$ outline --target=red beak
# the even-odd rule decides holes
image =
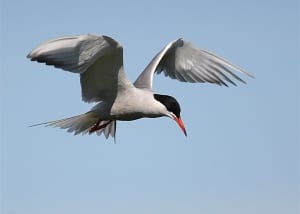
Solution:
[[[185,135],[186,137],[187,135],[187,134],[186,130],[184,126],[184,124],[180,117],[179,118],[175,117],[174,118],[174,119],[181,129]]]

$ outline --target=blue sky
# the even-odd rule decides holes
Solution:
[[[48,214],[119,213],[204,213],[208,214],[227,213],[234,214],[299,213],[299,44],[299,4],[297,0],[249,1],[159,1],[98,1],[94,0],[76,1],[65,0],[55,1],[26,1],[2,0],[1,7],[1,205],[3,214]],[[182,37],[198,46],[217,53],[255,75],[255,79],[244,77],[248,84],[229,88],[206,84],[186,84],[167,79],[163,75],[155,77],[154,87],[157,92],[174,96],[181,104],[183,118],[188,134],[187,139],[174,122],[167,118],[149,119],[118,123],[116,144],[102,136],[74,136],[59,129],[39,127],[27,128],[32,124],[68,117],[88,111],[92,106],[81,101],[79,78],[73,74],[29,61],[26,56],[30,50],[43,41],[62,36],[83,34],[88,33],[110,35],[123,44],[125,68],[131,80],[135,79],[155,54],[171,40]]]

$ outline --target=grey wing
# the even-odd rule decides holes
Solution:
[[[189,42],[179,39],[170,43],[156,55],[137,79],[134,84],[136,87],[152,89],[153,76],[155,72],[158,74],[163,73],[173,79],[176,79],[183,82],[207,82],[225,86],[229,83],[236,85],[233,79],[240,81],[244,83],[246,82],[234,73],[237,72],[253,77],[253,76],[239,67],[216,55],[207,51],[196,47]]]
[[[82,99],[87,102],[91,102],[112,99],[118,88],[118,84],[127,84],[127,79],[123,69],[123,48],[118,42],[107,36],[85,35],[80,36],[64,37],[48,41],[40,45],[29,53],[27,57],[33,61],[42,62],[70,72],[79,73],[80,75],[82,94]],[[121,74],[122,78],[118,79]]]

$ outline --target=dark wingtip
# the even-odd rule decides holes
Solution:
[[[37,57],[35,56],[33,56],[35,55],[31,52],[27,54],[26,58],[30,59],[32,61],[37,61]]]

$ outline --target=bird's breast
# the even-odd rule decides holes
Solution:
[[[118,120],[126,120],[126,121],[139,119],[145,117],[153,118],[160,117],[164,115],[165,107],[160,103],[155,100],[152,92],[141,90],[143,89],[134,89],[118,95],[115,101],[112,106],[111,111],[111,115]]]

